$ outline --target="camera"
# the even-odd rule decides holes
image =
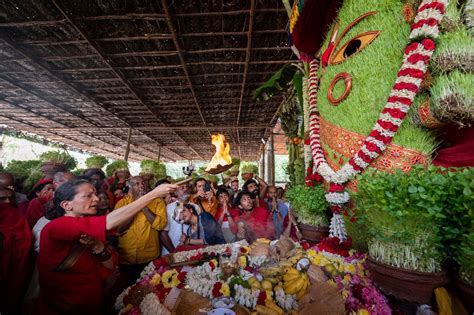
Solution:
[[[189,165],[182,168],[183,172],[186,176],[191,176],[191,175],[194,171],[195,170],[195,166],[191,164],[189,164]]]

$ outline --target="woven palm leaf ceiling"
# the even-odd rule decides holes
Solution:
[[[288,19],[281,1],[273,0],[232,1],[222,0],[195,1],[143,0],[13,0],[0,2],[0,123],[16,130],[27,131],[68,146],[116,158],[123,158],[129,132],[131,137],[130,160],[156,159],[159,151],[163,160],[206,160],[213,155],[210,135],[217,132],[224,133],[231,146],[231,155],[247,160],[256,159],[261,149],[261,139],[268,136],[276,119],[275,114],[284,96],[279,94],[267,102],[257,103],[252,99],[253,91],[282,66],[296,59],[288,45],[286,30]]]

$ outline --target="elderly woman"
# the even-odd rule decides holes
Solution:
[[[115,229],[120,225],[133,217],[155,198],[162,197],[174,190],[176,185],[162,185],[138,199],[132,203],[103,216],[96,216],[99,199],[96,195],[94,186],[84,180],[73,180],[62,185],[55,192],[53,201],[55,218],[45,226],[41,234],[38,262],[39,278],[41,293],[37,314],[98,314],[102,313],[104,279],[115,269],[116,262],[110,250],[106,245],[106,233]]]

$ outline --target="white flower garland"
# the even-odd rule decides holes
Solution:
[[[148,293],[144,298],[140,304],[140,310],[143,315],[170,315],[171,313],[165,306],[161,304],[157,296],[153,293]]]
[[[332,204],[344,204],[348,202],[350,198],[350,196],[348,192],[344,191],[345,192],[330,192],[325,194],[325,197],[328,202]]]
[[[130,290],[131,287],[129,287],[122,291],[122,292],[117,298],[114,306],[115,308],[115,310],[119,311],[123,309],[125,306],[123,302],[124,297],[127,295]]]
[[[248,265],[253,268],[257,268],[261,266],[266,262],[268,257],[266,256],[249,256],[247,257],[248,261]]]
[[[331,219],[330,226],[330,236],[333,237],[338,237],[341,241],[347,239],[347,235],[344,222],[342,216],[339,214],[334,213]]]
[[[294,295],[286,295],[283,289],[280,289],[275,292],[275,300],[277,304],[281,307],[286,310],[298,309],[298,304],[296,299]]]

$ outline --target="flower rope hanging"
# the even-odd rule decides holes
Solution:
[[[349,201],[349,195],[344,189],[344,185],[356,175],[365,170],[387,147],[392,141],[410,108],[422,82],[435,47],[434,39],[440,34],[438,26],[443,17],[448,1],[442,0],[438,1],[426,0],[421,3],[414,21],[411,27],[410,39],[415,41],[411,43],[405,48],[403,60],[394,85],[386,103],[373,129],[367,137],[358,152],[337,172],[330,167],[324,155],[320,140],[320,120],[317,105],[318,80],[317,73],[319,66],[319,60],[315,59],[310,63],[309,84],[310,136],[310,142],[315,170],[331,185],[325,199],[330,203],[333,214],[330,226],[330,237],[337,237],[343,242],[347,237],[343,220],[341,214],[342,206]]]

